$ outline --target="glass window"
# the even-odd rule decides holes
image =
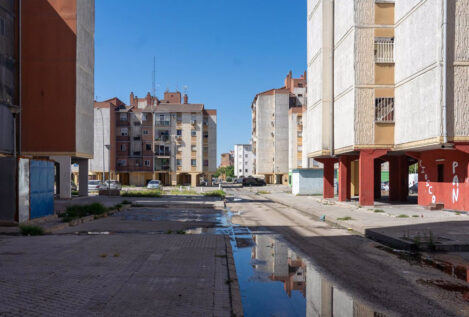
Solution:
[[[121,113],[120,116],[120,120],[123,121],[127,121],[127,114],[125,113]]]
[[[176,165],[178,166],[182,166],[182,160],[181,159],[177,159],[176,161]]]
[[[297,147],[298,151],[298,152],[302,151],[302,146],[301,145]]]
[[[151,144],[146,144],[146,149],[147,151],[151,151],[152,149]]]
[[[122,151],[126,151],[126,145],[125,144],[121,144],[120,146],[120,150]]]
[[[197,146],[195,145],[191,145],[191,150],[192,152],[196,152],[197,150]]]
[[[148,135],[149,133],[149,131],[145,129],[144,128],[143,133],[144,135]]]
[[[180,136],[182,135],[182,130],[180,129],[179,128],[176,132],[177,135]]]
[[[191,159],[191,166],[196,166],[197,164],[196,159]]]
[[[145,160],[144,163],[145,166],[150,166],[150,160]]]
[[[142,121],[146,121],[147,119],[147,114],[146,113],[142,113]]]
[[[204,139],[205,138],[208,138],[208,131],[205,131],[203,134]]]
[[[127,164],[127,160],[118,160],[118,166],[126,166]]]
[[[196,136],[196,130],[191,130],[191,136]]]
[[[204,166],[208,166],[208,160],[204,160],[203,164]]]
[[[122,128],[120,129],[121,135],[122,136],[128,136],[128,128]]]

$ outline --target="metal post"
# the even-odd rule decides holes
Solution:
[[[104,184],[105,178],[105,155],[104,146],[105,148],[104,139],[104,121],[103,117],[102,108],[97,108],[101,115],[102,125],[102,142],[103,146],[102,153],[103,158],[102,159],[103,166],[101,167],[103,168],[102,175],[102,180]]]

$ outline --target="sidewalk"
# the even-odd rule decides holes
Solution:
[[[373,207],[359,207],[355,202],[339,202],[335,199],[325,200],[320,196],[294,196],[286,191],[286,187],[268,186],[267,191],[271,194],[262,194],[262,196],[278,203],[292,207],[309,215],[327,222],[359,233],[365,236],[395,248],[411,250],[418,249],[429,249],[437,251],[469,251],[469,214],[446,211],[433,211],[427,210],[420,206],[407,204],[395,205],[380,203]]]

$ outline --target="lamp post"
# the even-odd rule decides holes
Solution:
[[[102,142],[103,146],[102,153],[102,161],[103,159],[102,166],[103,169],[102,174],[102,180],[104,184],[105,178],[105,154],[104,147],[105,147],[104,140],[104,121],[103,117],[102,108],[97,108],[101,115],[102,127]]]

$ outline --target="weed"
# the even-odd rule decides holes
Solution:
[[[221,258],[225,258],[228,256],[225,254],[216,254],[215,257]]]
[[[261,195],[271,194],[271,192],[270,191],[266,191],[260,190],[262,191],[257,191],[257,194],[263,194]]]
[[[230,284],[235,280],[231,279],[226,279],[225,282],[225,284]]]
[[[71,196],[72,195],[78,196],[79,195],[79,191],[75,190],[72,190],[71,192]]]
[[[418,215],[412,215],[412,217],[417,218],[420,216]]]
[[[222,190],[218,189],[220,190],[215,190],[208,192],[206,192],[202,195],[209,197],[221,197],[219,198],[224,199],[226,197],[226,193]]]
[[[118,257],[121,255],[119,253],[115,253],[114,252],[113,257]]]
[[[459,212],[455,212],[455,215],[461,215],[461,213]]]
[[[167,230],[166,234],[171,234],[172,232],[172,230]]]
[[[183,230],[178,230],[177,229],[176,234],[185,234],[187,233]]]
[[[103,258],[107,257],[107,254],[106,253],[103,253],[99,256]]]
[[[384,213],[385,211],[381,209],[374,209],[374,212],[377,213]]]
[[[353,220],[353,218],[349,216],[345,216],[347,217],[343,217],[337,218],[337,220],[342,221]]]
[[[119,212],[123,206],[122,204],[117,204],[111,209],[117,209]]]
[[[63,220],[65,222],[69,222],[76,219],[92,215],[97,216],[101,215],[107,212],[108,210],[106,207],[99,203],[94,203],[86,205],[74,205],[67,207],[66,212],[59,215]]]
[[[129,191],[125,191],[121,192],[121,196],[124,197],[160,197],[162,196],[162,192],[163,191],[155,189],[157,190],[143,190]]]
[[[22,235],[35,236],[44,234],[44,231],[41,227],[33,225],[20,225],[19,227]]]
[[[396,217],[400,218],[408,218],[409,216],[405,214],[401,214]]]
[[[120,203],[123,205],[130,204],[132,204],[132,202],[128,200],[124,200]]]

